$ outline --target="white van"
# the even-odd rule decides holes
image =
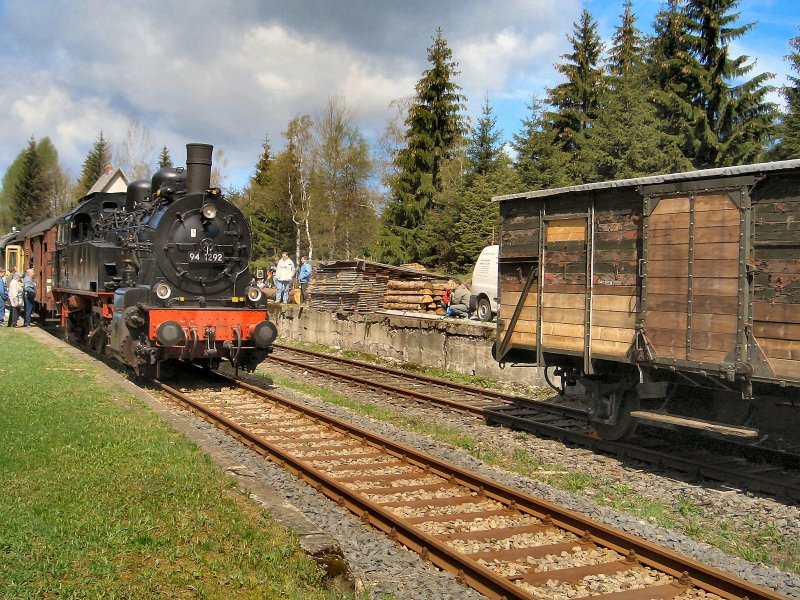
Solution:
[[[499,245],[492,245],[484,248],[477,259],[472,276],[472,292],[471,305],[475,307],[475,316],[482,321],[490,321],[497,312],[498,282],[498,267]]]

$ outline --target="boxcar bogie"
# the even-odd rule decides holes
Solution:
[[[561,391],[576,383],[586,396],[591,420],[599,434],[612,439],[628,435],[639,421],[659,422],[745,436],[759,436],[754,415],[775,416],[790,402],[768,398],[797,397],[800,376],[800,161],[795,160],[599,183],[497,197],[501,210],[499,276],[500,303],[495,354],[500,363],[535,364],[549,368],[548,376]]]

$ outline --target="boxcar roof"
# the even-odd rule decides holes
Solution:
[[[592,183],[558,188],[530,191],[493,197],[492,201],[503,201],[519,199],[530,199],[554,196],[575,192],[599,190],[613,188],[624,188],[649,185],[732,176],[796,170],[800,169],[800,159],[789,160],[700,170],[610,181]]]

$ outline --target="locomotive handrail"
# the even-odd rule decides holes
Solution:
[[[106,292],[95,292],[86,290],[82,290],[70,288],[66,288],[54,287],[50,292],[66,293],[84,296],[96,297],[109,296],[114,296],[114,291]]]

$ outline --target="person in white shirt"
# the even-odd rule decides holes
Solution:
[[[289,301],[289,292],[291,287],[291,283],[295,272],[295,266],[293,262],[289,257],[287,252],[283,252],[281,257],[277,263],[275,277],[275,283],[277,291],[276,301],[285,303]]]

